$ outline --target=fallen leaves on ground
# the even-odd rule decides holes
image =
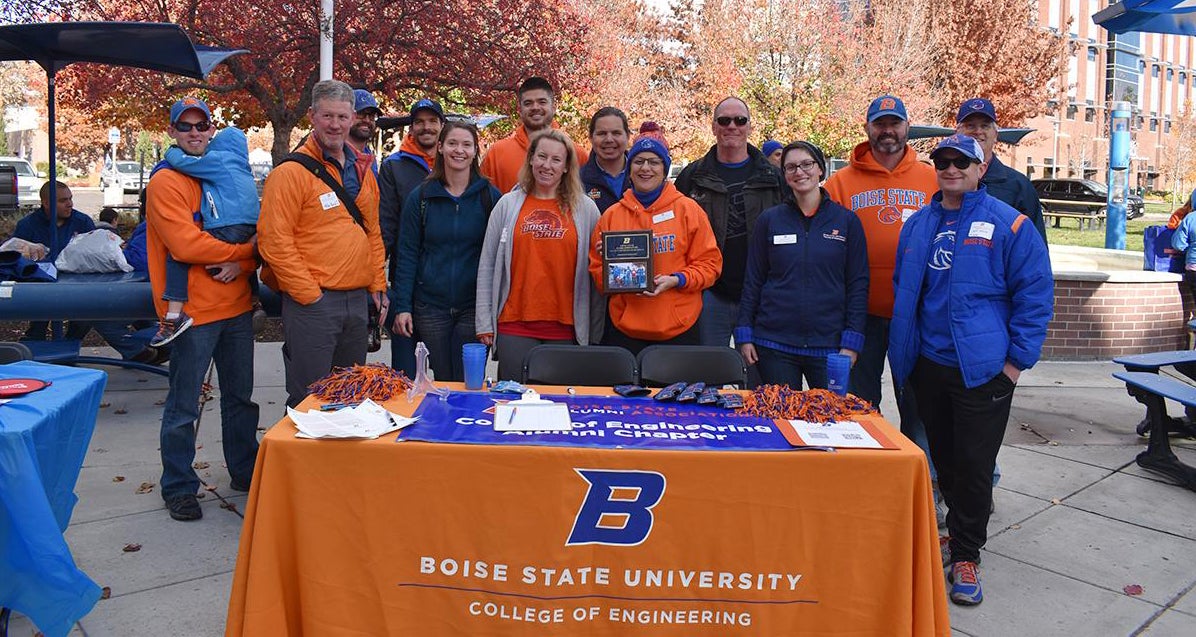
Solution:
[[[237,506],[233,503],[228,501],[224,501],[220,504],[220,508],[221,508],[235,512],[237,511]]]
[[[1130,584],[1123,587],[1123,591],[1126,595],[1131,596],[1137,596],[1143,594],[1144,589],[1141,585],[1135,584]]]
[[[207,469],[210,465],[210,463],[206,461],[195,461],[192,465],[194,469],[199,470]]]
[[[164,399],[153,402],[155,403],[153,404],[156,405],[164,405],[165,401]]]
[[[1057,498],[1053,498],[1049,501],[1054,505],[1058,505],[1061,504],[1061,499]]]
[[[108,402],[101,402],[99,405],[100,408],[106,408],[110,406],[110,403]]]
[[[123,415],[128,413],[127,409],[123,408],[119,408],[113,411],[113,413],[119,415]]]
[[[155,483],[149,482],[143,482],[135,491],[136,494],[144,494],[152,492],[153,488],[155,487]]]
[[[117,475],[112,478],[112,482],[117,483],[122,482],[125,480],[125,476],[123,476]]]
[[[109,599],[111,596],[111,588],[106,586],[101,588],[101,593],[100,600]]]
[[[218,488],[214,485],[204,485],[204,489],[208,491],[214,491]]]
[[[124,546],[122,550],[124,552],[136,552],[141,551],[142,545],[138,543],[129,543]]]

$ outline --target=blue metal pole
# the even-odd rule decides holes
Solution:
[[[1131,106],[1127,101],[1113,102],[1110,114],[1110,144],[1109,167],[1107,178],[1108,190],[1106,212],[1106,236],[1105,247],[1109,249],[1125,250],[1125,235],[1126,213],[1129,183],[1130,128]]]

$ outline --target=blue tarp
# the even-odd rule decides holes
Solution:
[[[0,365],[0,378],[31,378],[53,382],[50,386],[0,406],[0,605],[27,615],[47,637],[66,636],[81,617],[89,612],[100,597],[100,587],[78,568],[63,537],[77,499],[74,489],[93,431],[107,375],[100,371],[27,362]]]
[[[544,396],[554,402],[564,402],[569,408],[574,428],[568,432],[496,432],[492,425],[496,401],[512,400],[512,395],[452,392],[445,402],[434,396],[425,397],[415,413],[421,420],[400,432],[397,440],[476,444],[523,444],[528,445],[689,450],[708,449],[727,451],[776,451],[793,449],[773,421],[724,409],[690,404],[661,402],[650,399],[590,396]]]
[[[1113,33],[1139,32],[1162,33],[1192,36],[1196,34],[1196,3],[1191,0],[1125,0],[1113,4],[1093,16],[1094,23]]]

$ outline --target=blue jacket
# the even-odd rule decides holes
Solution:
[[[218,132],[212,139],[205,154],[201,156],[190,156],[176,146],[172,146],[165,152],[165,160],[171,168],[200,180],[202,191],[201,213],[205,230],[241,224],[256,225],[260,214],[260,203],[254,178],[249,164],[247,138],[242,131],[234,127],[227,127]]]
[[[415,304],[424,304],[442,309],[471,310],[475,305],[479,261],[491,210],[502,195],[484,176],[476,175],[459,198],[453,198],[440,181],[427,181],[413,189],[407,198],[403,208],[397,249],[394,254],[396,275],[391,281],[396,294],[394,312],[412,312]]]
[[[735,337],[736,343],[752,343],[797,354],[821,354],[845,348],[858,352],[862,349],[868,297],[869,271],[865,234],[858,216],[831,200],[824,189],[821,202],[807,229],[793,199],[765,210],[757,220],[750,245]]]
[[[918,314],[930,250],[943,213],[941,192],[906,222],[900,235],[894,279],[895,305],[890,329],[889,360],[896,383],[903,384],[909,377],[921,351],[920,320],[947,321],[957,353],[965,385],[971,389],[985,383],[1001,372],[1006,361],[1023,370],[1037,363],[1053,311],[1053,280],[1047,247],[1040,236],[1025,225],[1027,218],[987,193],[983,184],[977,191],[965,193],[959,214],[958,233],[949,276],[949,316],[922,316]]]
[[[132,234],[126,243],[123,252],[127,262],[133,268],[135,272],[148,275],[148,263],[146,239],[146,222],[142,221],[135,228]]]
[[[71,215],[63,225],[56,227],[56,233],[52,228],[51,223],[44,209],[40,207],[17,222],[12,237],[41,244],[47,247],[47,254],[43,261],[53,262],[73,236],[95,230],[94,220],[90,216],[73,209]],[[58,237],[55,243],[55,233]]]
[[[1185,269],[1189,270],[1196,269],[1196,214],[1188,214],[1183,219],[1172,235],[1171,242],[1172,248],[1185,254]]]
[[[588,161],[580,168],[580,177],[586,194],[596,205],[600,213],[604,212],[611,206],[622,198],[624,192],[631,187],[629,175],[624,171],[622,189],[617,193],[612,191],[606,178],[606,173],[597,165],[597,153],[591,153]]]
[[[1041,203],[1036,190],[1028,177],[1002,163],[994,154],[981,182],[987,189],[989,195],[1007,204],[1030,219],[1045,242],[1047,238]]]

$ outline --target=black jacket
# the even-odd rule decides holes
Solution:
[[[388,277],[391,282],[395,280],[397,261],[393,256],[398,244],[400,223],[402,208],[410,192],[428,177],[430,169],[421,158],[401,151],[390,155],[383,161],[379,170],[378,179],[380,192],[379,213],[379,222],[383,242],[389,262]]]
[[[597,152],[592,152],[587,163],[580,168],[580,178],[587,196],[594,201],[600,213],[604,212],[612,205],[621,199],[625,191],[631,187],[629,176],[625,170],[622,190],[617,193],[611,191],[604,173],[597,163]]]
[[[707,214],[720,249],[724,247],[727,225],[727,190],[714,167],[717,162],[716,147],[712,147],[705,156],[685,167],[677,178],[675,185],[680,192],[697,202]],[[753,170],[743,190],[748,238],[750,246],[757,220],[762,212],[783,202],[786,186],[781,172],[769,162],[759,150],[749,144],[748,151]]]

